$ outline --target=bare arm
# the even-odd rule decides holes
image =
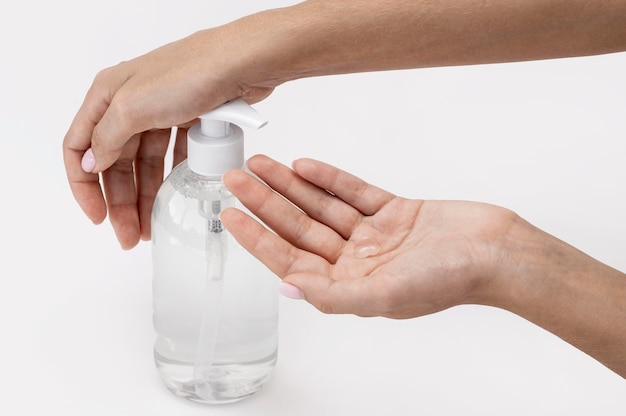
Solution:
[[[522,0],[514,1],[492,0],[397,0],[393,1],[365,0],[338,1],[309,0],[291,8],[266,12],[255,17],[259,22],[272,21],[278,29],[268,32],[282,57],[276,69],[276,80],[294,79],[310,76],[366,71],[507,62],[599,54],[626,50],[626,2],[622,0],[592,2],[577,0]]]
[[[123,248],[133,247],[141,239],[150,239],[150,212],[155,194],[163,178],[163,161],[171,126],[186,126],[200,114],[234,98],[243,97],[250,102],[261,101],[282,83],[304,77],[355,72],[513,61],[607,53],[626,50],[626,0],[439,0],[309,0],[291,7],[261,12],[220,27],[204,30],[129,61],[101,71],[96,78],[65,137],[63,146],[66,171],[74,196],[88,217],[96,223],[102,222],[108,214]],[[175,162],[187,156],[184,141],[185,131],[181,129]],[[102,173],[102,183],[97,173]]]

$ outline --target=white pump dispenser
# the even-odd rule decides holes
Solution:
[[[241,168],[244,163],[244,135],[240,126],[259,129],[268,123],[251,107],[244,100],[236,99],[200,116],[200,122],[190,128],[188,132],[188,158],[189,168],[200,175],[209,176],[221,175],[231,168]]]
[[[239,126],[259,128],[266,124],[265,120],[243,100],[234,100],[200,116],[200,121],[188,130],[188,159],[177,166],[164,181],[156,196],[152,214],[153,306],[156,339],[154,349],[155,361],[164,384],[176,395],[204,403],[226,403],[239,400],[259,390],[270,377],[276,362],[278,338],[278,279],[261,263],[236,242],[220,223],[219,212],[228,207],[246,208],[227,190],[221,176],[231,168],[245,168],[243,131]]]

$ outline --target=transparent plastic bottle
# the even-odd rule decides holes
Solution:
[[[223,227],[219,219],[220,210],[233,206],[245,210],[223,184],[221,174],[231,167],[243,167],[243,135],[238,125],[228,126],[213,125],[209,130],[196,126],[189,131],[188,159],[176,167],[165,180],[156,197],[152,215],[153,298],[154,327],[156,334],[154,353],[156,365],[165,384],[174,394],[196,401],[213,404],[237,401],[258,391],[270,377],[277,359],[278,329],[278,307],[277,278],[261,263],[247,252]],[[227,104],[201,117],[202,121],[229,119],[229,112],[234,112],[236,116],[251,109],[243,102]],[[234,117],[240,123],[255,126],[259,125]],[[233,145],[226,143],[234,137],[238,144]],[[258,118],[255,112],[247,114],[253,119]],[[205,134],[224,134],[214,138]]]

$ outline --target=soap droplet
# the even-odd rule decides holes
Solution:
[[[362,259],[378,254],[380,250],[380,247],[376,245],[369,243],[371,244],[357,246],[356,253],[356,257]]]

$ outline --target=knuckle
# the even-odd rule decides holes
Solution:
[[[297,220],[294,225],[294,236],[296,242],[306,241],[308,234],[312,225],[312,222],[309,216],[305,214],[301,214]]]
[[[116,118],[116,121],[127,125],[129,120],[131,120],[138,115],[139,111],[136,98],[132,94],[128,94],[121,90],[118,90],[110,104],[110,108]]]
[[[148,154],[138,153],[136,157],[136,161],[138,165],[143,169],[150,170],[160,170],[164,169],[165,162],[163,157],[160,155],[152,154]]]
[[[119,65],[115,65],[117,66],[112,66],[102,69],[95,74],[94,80],[92,84],[92,89],[102,90],[103,89],[108,89],[108,87],[116,77],[116,74],[119,69]]]
[[[121,159],[119,159],[113,163],[108,170],[108,175],[114,175],[127,176],[134,175],[134,167],[132,161]]]
[[[293,251],[294,250],[290,250],[284,263],[285,265],[285,270],[284,274],[285,276],[293,273],[296,272],[297,256]]]
[[[93,83],[94,86],[100,86],[108,82],[107,80],[110,78],[110,75],[113,70],[114,67],[109,67],[107,68],[102,69],[95,75]]]
[[[315,217],[320,218],[324,216],[327,212],[332,210],[332,205],[336,199],[332,193],[326,192],[325,194],[321,195],[316,205],[315,212]]]

